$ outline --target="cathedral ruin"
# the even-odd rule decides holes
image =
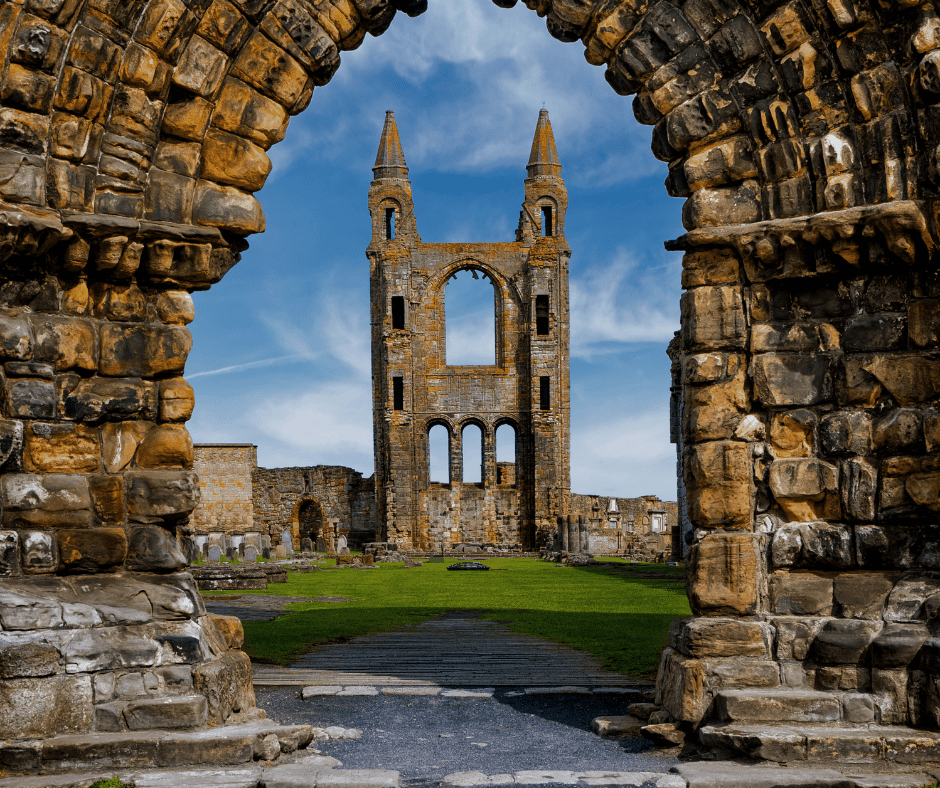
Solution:
[[[373,405],[377,507],[382,537],[405,548],[429,549],[453,542],[488,542],[529,549],[552,538],[558,515],[567,511],[570,493],[568,282],[569,248],[563,236],[567,196],[547,110],[540,112],[524,184],[524,200],[514,243],[423,243],[419,237],[407,168],[393,113],[387,113],[369,193],[373,237],[367,251],[371,274]],[[446,357],[444,290],[449,278],[468,269],[493,283],[496,307],[496,350],[494,366],[451,366]],[[446,428],[449,442],[449,480],[433,484],[429,474],[429,432],[436,424]],[[471,423],[482,430],[481,483],[464,483],[462,432]],[[495,432],[504,423],[514,429],[516,449],[514,467],[496,467]]]

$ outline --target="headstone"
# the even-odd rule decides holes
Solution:
[[[347,541],[346,537],[341,535],[337,541],[337,552],[341,552],[347,548]]]
[[[327,548],[327,544],[325,540],[322,536],[318,536],[316,543],[316,552],[324,553],[328,552]]]
[[[311,538],[305,538],[301,540],[301,551],[309,553],[313,551],[313,544]]]
[[[348,547],[344,546],[340,548],[339,553],[341,555],[350,555],[350,551]]]
[[[240,542],[238,546],[238,551],[239,555],[243,557],[245,554],[245,544],[244,542]]]
[[[269,547],[263,547],[261,553],[262,557],[265,559],[270,559],[271,557],[271,551]]]
[[[218,545],[214,544],[208,548],[208,561],[216,563],[220,561],[221,555],[221,551]]]
[[[287,549],[284,544],[281,544],[276,547],[275,554],[277,559],[285,559],[287,556]]]
[[[286,553],[293,553],[293,547],[291,533],[289,530],[283,530],[281,537],[281,542],[282,546],[284,546]]]
[[[234,547],[230,546],[226,548],[226,558],[230,561],[234,561],[237,555],[236,551]]]
[[[207,541],[202,546],[202,552],[203,556],[207,558],[209,557],[210,547]]]
[[[257,549],[254,546],[250,545],[244,550],[244,560],[248,563],[254,563],[257,561],[258,553]]]
[[[267,536],[261,536],[260,539],[260,544],[261,548],[270,548],[270,538]]]

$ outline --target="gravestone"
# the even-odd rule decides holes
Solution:
[[[258,553],[257,549],[254,546],[250,545],[244,550],[244,558],[245,562],[250,563],[254,563],[257,561]]]
[[[218,563],[221,557],[221,551],[218,545],[214,544],[209,547],[208,554],[208,561]]]
[[[206,542],[202,544],[202,555],[206,558],[208,559],[209,555],[210,547],[210,545]]]
[[[306,553],[313,552],[313,544],[311,538],[305,538],[301,540],[301,551]]]
[[[285,549],[286,552],[285,555],[293,552],[293,547],[291,533],[289,530],[284,530],[282,533],[281,544]]]
[[[234,547],[230,546],[226,548],[226,558],[230,561],[234,561],[237,555],[236,551]]]
[[[346,549],[348,544],[345,536],[340,536],[337,541],[337,552],[341,552]]]
[[[276,546],[275,554],[277,559],[285,559],[287,556],[287,550],[284,544]]]
[[[343,555],[350,555],[350,551],[348,547],[344,546],[342,547],[341,547],[338,554]]]
[[[244,542],[240,542],[238,546],[238,551],[239,555],[243,557],[245,554],[245,544]]]
[[[270,540],[269,536],[261,536],[260,539],[260,545],[262,549],[271,547]]]
[[[316,551],[322,553],[328,552],[328,546],[324,538],[321,536],[317,538],[316,547]]]
[[[269,547],[263,547],[261,551],[261,554],[264,559],[270,559],[271,557],[271,551]]]

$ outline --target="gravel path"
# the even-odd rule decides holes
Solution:
[[[679,760],[662,754],[641,738],[604,739],[589,732],[592,719],[607,714],[627,714],[626,705],[639,699],[638,695],[526,695],[519,689],[498,687],[492,698],[450,698],[438,696],[351,696],[302,699],[298,688],[257,688],[258,705],[279,723],[307,723],[321,726],[338,725],[363,730],[361,739],[353,741],[320,742],[317,749],[342,761],[345,768],[384,768],[400,771],[404,784],[433,784],[449,773],[477,771],[492,775],[528,769],[667,772]]]

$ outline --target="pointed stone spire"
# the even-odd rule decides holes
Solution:
[[[559,160],[556,148],[548,113],[547,109],[541,109],[540,111],[527,169],[528,177],[543,176],[560,176],[562,167]]]
[[[393,111],[387,111],[383,130],[373,171],[375,180],[386,178],[395,178],[408,179],[408,171],[401,145]]]

